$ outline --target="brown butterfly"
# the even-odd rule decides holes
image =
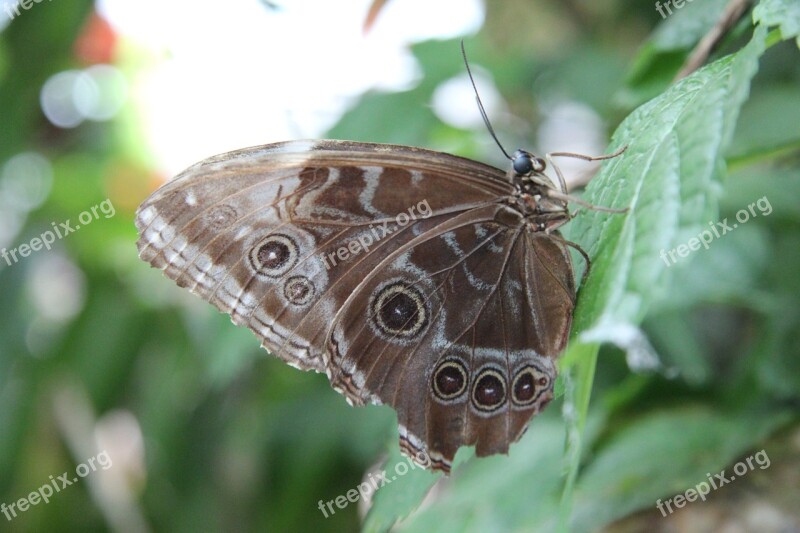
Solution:
[[[532,416],[542,410],[553,397],[557,358],[567,343],[575,300],[575,282],[568,247],[580,248],[562,238],[557,229],[571,218],[563,175],[553,164],[558,180],[547,177],[545,160],[521,149],[513,154],[509,172],[456,156],[413,147],[330,140],[304,140],[248,148],[213,157],[192,166],[152,194],[137,210],[139,256],[255,333],[266,349],[299,369],[325,372],[333,387],[352,404],[389,404],[397,411],[401,449],[424,466],[448,472],[458,447],[475,444],[478,457],[503,452],[522,435]],[[566,153],[549,154],[595,160],[616,157],[620,152],[597,158]]]

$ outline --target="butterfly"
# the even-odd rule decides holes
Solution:
[[[622,151],[596,158],[567,153],[549,153],[545,160],[521,149],[506,157],[512,162],[507,172],[469,159],[415,147],[334,140],[298,140],[248,148],[212,157],[192,166],[154,192],[136,211],[139,257],[255,333],[264,348],[296,368],[326,373],[331,385],[353,405],[388,404],[397,411],[401,450],[421,465],[448,473],[458,448],[474,444],[478,457],[505,452],[522,436],[531,418],[552,401],[557,359],[567,343],[577,293],[569,247],[585,252],[560,236],[558,229],[572,218],[567,201],[596,208],[568,195],[563,176],[551,157],[570,156],[594,161],[618,156]],[[547,162],[551,162],[558,179],[547,177]],[[492,135],[496,138],[478,98],[479,107]]]

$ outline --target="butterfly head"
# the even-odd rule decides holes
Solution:
[[[520,177],[526,176],[533,172],[540,173],[544,171],[546,167],[546,164],[544,160],[522,149],[517,149],[511,158],[513,170],[517,178]]]
[[[509,158],[511,162],[510,178],[523,193],[537,195],[542,193],[542,188],[549,189],[555,188],[551,179],[545,173],[547,166],[545,160],[525,150],[518,149]]]

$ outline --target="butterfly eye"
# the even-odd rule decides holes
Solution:
[[[541,158],[535,156],[526,151],[520,149],[515,152],[512,158],[512,165],[515,173],[519,176],[523,176],[533,172],[543,172],[546,167],[545,161]]]
[[[528,175],[534,168],[532,155],[522,150],[518,150],[513,154],[512,163],[514,171],[517,175]]]

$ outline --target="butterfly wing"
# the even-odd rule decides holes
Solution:
[[[428,452],[435,468],[447,470],[455,452],[463,444],[477,444],[478,455],[503,452],[516,440],[532,414],[546,403],[556,373],[551,359],[563,349],[574,302],[574,287],[567,249],[555,238],[535,231],[506,202],[515,190],[500,170],[470,160],[417,148],[338,141],[296,141],[246,149],[211,158],[191,167],[145,200],[137,214],[140,256],[183,287],[187,287],[256,333],[265,348],[298,368],[327,372],[332,384],[354,403],[374,402],[394,405],[401,425],[401,442],[408,453]],[[505,402],[485,412],[475,408],[474,394],[487,401],[500,394]],[[512,405],[513,385],[537,397],[534,402]],[[422,308],[426,316],[412,314]]]
[[[232,316],[232,321],[253,330],[267,350],[300,368],[324,371],[324,333],[338,305],[387,250],[410,238],[409,224],[412,215],[446,216],[491,202],[512,191],[499,170],[454,156],[408,147],[335,141],[294,141],[250,148],[219,155],[196,164],[152,194],[137,210],[139,257]],[[374,245],[356,255],[354,243],[369,244],[371,238]]]
[[[555,358],[564,348],[571,322],[575,290],[568,250],[561,240],[533,230],[518,212],[503,205],[491,205],[452,217],[398,248],[365,278],[342,306],[333,321],[327,350],[333,363],[332,384],[339,390],[358,401],[391,404],[398,412],[402,449],[410,456],[430,461],[435,469],[448,471],[458,447],[475,444],[478,456],[507,452],[509,444],[521,437],[532,415],[540,411],[552,398],[552,387],[556,377]]]

